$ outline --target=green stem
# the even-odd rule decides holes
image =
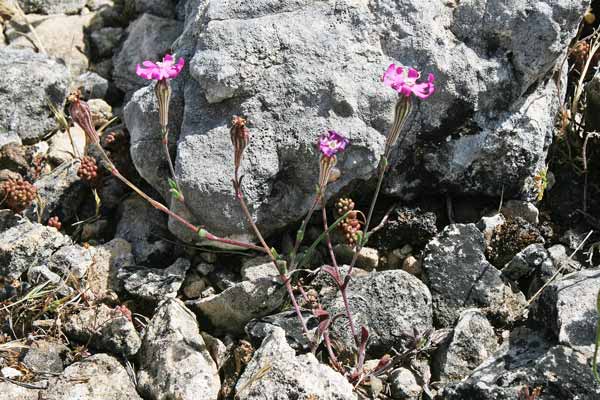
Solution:
[[[294,247],[290,255],[290,269],[294,269],[295,265],[294,266],[296,256],[299,248],[304,238],[305,231],[309,221],[312,216],[321,197],[321,193],[317,193],[314,201],[308,213],[305,217],[297,233],[295,242]]]

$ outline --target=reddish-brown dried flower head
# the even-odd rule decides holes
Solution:
[[[69,110],[72,120],[80,126],[85,132],[88,143],[99,144],[99,137],[93,123],[92,116],[89,105],[85,101],[80,99],[80,91],[74,91],[67,97],[70,104]]]
[[[58,230],[60,230],[62,226],[58,216],[54,216],[50,218],[49,219],[47,222],[47,226],[49,227],[53,227]]]
[[[347,213],[349,214],[346,217],[338,226],[338,228],[344,236],[346,243],[351,246],[355,245],[359,234],[362,234],[361,227],[362,229],[362,223],[358,218],[359,212],[354,210],[355,204],[350,198],[340,198],[335,204],[336,211],[339,217]]]
[[[34,185],[21,179],[9,179],[2,184],[0,194],[4,200],[7,207],[15,212],[21,212],[31,204],[35,199],[37,195],[37,190]]]
[[[243,153],[250,140],[250,136],[249,131],[246,126],[246,119],[235,115],[232,119],[232,126],[230,131],[230,135],[231,139],[234,149],[234,161],[235,175],[237,180],[238,173],[243,155]]]
[[[98,182],[98,167],[94,158],[87,156],[81,157],[81,163],[77,172],[77,174],[82,180],[87,181],[90,185],[95,186]]]

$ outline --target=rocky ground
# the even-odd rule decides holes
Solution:
[[[349,0],[20,0],[0,3],[0,400],[397,399],[476,400],[600,400],[600,385],[592,375],[600,275],[599,148],[595,132],[600,132],[600,52],[593,54],[600,17],[600,1],[570,0],[459,1]],[[229,130],[232,115],[246,115],[252,137],[242,164],[244,189],[251,215],[270,243],[287,261],[301,220],[311,206],[318,175],[317,135],[330,128],[344,132],[352,143],[338,160],[339,177],[327,187],[329,223],[333,223],[341,197],[366,214],[375,188],[378,161],[392,120],[396,94],[379,81],[390,62],[414,66],[436,76],[436,94],[416,104],[405,128],[409,135],[394,154],[374,216],[378,229],[359,253],[347,294],[355,325],[368,328],[364,365],[357,376],[356,347],[345,319],[337,318],[328,329],[341,367],[337,368],[323,341],[315,350],[303,334],[282,281],[267,257],[256,252],[213,247],[152,206],[110,173],[80,127],[69,118],[67,95],[77,88],[88,103],[101,145],[121,173],[155,199],[222,237],[255,241],[232,189],[233,159]],[[321,267],[331,262],[327,247],[320,244],[305,266],[293,273],[293,288],[311,336],[320,330],[316,303],[333,315],[344,312],[344,302],[331,277]],[[172,81],[169,146],[185,205],[171,197],[153,84],[135,75],[136,63],[160,59],[169,51],[187,60],[182,74]],[[339,230],[333,232],[333,251],[344,272],[355,254]],[[312,243],[322,232],[320,211],[309,221],[304,243]]]

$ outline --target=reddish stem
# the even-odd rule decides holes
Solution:
[[[236,194],[242,209],[249,223],[264,249],[264,250],[269,256],[279,274],[280,278],[283,282],[291,300],[294,309],[301,324],[303,332],[311,343],[312,341],[308,329],[305,323],[299,306],[294,295],[290,281],[279,266],[269,247],[263,237],[253,220],[243,196],[240,183],[237,177],[237,172],[233,183]]]
[[[353,319],[348,300],[346,291],[347,287],[346,281],[340,283],[340,277],[339,268],[336,260],[331,241],[330,236],[328,232],[328,226],[326,210],[326,206],[324,198],[322,198],[322,212],[323,222],[325,233],[325,237],[327,246],[332,262],[334,268],[336,272],[337,278],[337,284],[342,296],[346,313],[346,317],[348,318],[350,330],[356,344],[358,346],[360,345],[358,337],[357,337]]]

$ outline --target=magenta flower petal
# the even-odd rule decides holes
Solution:
[[[342,135],[335,131],[329,130],[326,134],[322,135],[319,139],[319,149],[323,155],[327,157],[331,157],[345,149],[349,143],[349,140]]]
[[[175,62],[175,58],[170,54],[166,54],[161,61],[155,63],[151,61],[147,60],[142,63],[143,67],[138,64],[136,67],[136,74],[144,79],[161,81],[159,80],[171,79],[177,77],[184,67],[185,62],[183,58],[180,58],[176,65]]]
[[[393,89],[403,96],[409,97],[413,94],[422,99],[426,99],[434,93],[435,89],[434,82],[435,78],[433,74],[428,74],[428,82],[417,82],[420,76],[420,72],[413,68],[405,68],[391,63],[390,65],[384,74],[382,80],[385,85]]]

